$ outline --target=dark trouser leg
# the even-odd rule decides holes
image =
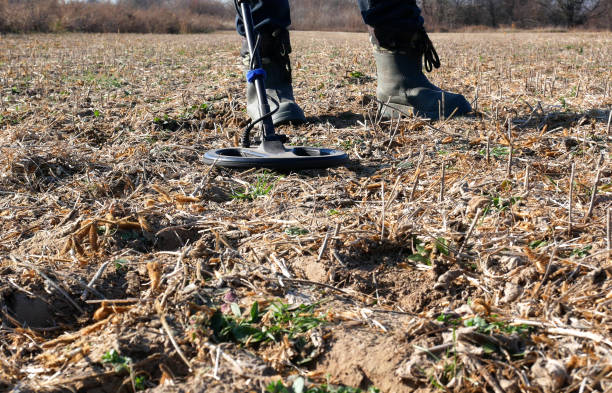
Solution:
[[[424,21],[421,15],[421,11],[414,0],[357,0],[364,22],[371,27],[385,27],[386,29],[400,31],[418,31],[423,25]]]
[[[424,23],[420,10],[414,0],[357,0],[365,23],[370,26],[371,39],[377,66],[377,98],[381,103],[382,117],[387,118],[397,117],[402,114],[411,113],[433,119],[437,119],[441,116],[462,115],[471,111],[471,106],[462,95],[444,91],[431,83],[423,73],[422,68],[424,58],[427,71],[431,71],[432,67],[438,68],[440,64],[436,52],[423,27]]]
[[[269,32],[281,28],[286,28],[291,24],[290,15],[290,10],[288,0],[258,0],[254,1],[251,1],[254,26],[257,31],[264,32]],[[243,36],[245,35],[243,23],[237,15],[236,20],[236,27],[239,34]]]

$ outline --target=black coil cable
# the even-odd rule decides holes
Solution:
[[[272,116],[274,114],[279,110],[280,106],[279,102],[275,98],[271,97],[266,94],[267,99],[271,101],[275,105],[274,109],[255,120],[250,122],[243,131],[241,138],[241,143],[242,147],[246,148],[250,148],[250,133],[253,127],[265,119]],[[252,53],[249,53],[250,58],[249,65],[249,69],[250,71],[254,70],[254,56],[258,49],[260,44],[260,39],[261,35],[256,32],[257,36],[253,51]],[[238,2],[238,0],[234,0],[235,7],[238,17],[244,24]]]

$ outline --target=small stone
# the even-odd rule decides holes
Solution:
[[[471,199],[468,203],[467,214],[476,213],[477,210],[486,206],[490,203],[490,199],[489,197],[481,196],[476,196]]]
[[[606,280],[607,276],[606,270],[602,268],[598,268],[598,269],[592,271],[587,274],[587,277],[593,285],[598,285],[602,283]]]
[[[567,374],[565,367],[561,362],[551,359],[539,358],[533,365],[531,369],[535,383],[540,386],[546,391],[554,392],[559,390],[566,384]]]
[[[468,194],[470,191],[469,186],[467,182],[460,182],[462,183],[457,183],[452,186],[449,190],[449,195],[455,195],[456,193],[460,193],[463,197],[468,196],[470,196]]]
[[[579,144],[575,139],[571,138],[565,138],[564,141],[564,145],[567,151],[570,151],[571,149]]]
[[[500,263],[507,271],[511,271],[519,266],[524,265],[524,261],[520,256],[512,255],[505,255],[500,257]]]
[[[516,300],[523,292],[523,287],[514,283],[510,282],[506,282],[504,290],[504,295],[502,299],[500,300],[504,303],[510,303]]]
[[[518,384],[516,381],[509,380],[505,379],[501,379],[500,382],[500,386],[504,392],[509,393],[519,393],[520,391]]]
[[[440,276],[434,286],[434,289],[439,290],[446,290],[451,284],[455,279],[462,275],[462,271],[458,269],[454,269],[456,270],[452,270],[448,271]]]

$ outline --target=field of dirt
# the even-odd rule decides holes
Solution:
[[[212,168],[201,160],[209,148],[236,145],[247,122],[243,72],[237,35],[228,32],[205,35],[54,35],[0,36],[0,391],[21,392],[313,392],[612,392],[612,271],[609,221],[612,204],[612,135],[610,124],[612,101],[612,33],[533,33],[431,34],[443,64],[428,77],[443,88],[464,93],[476,111],[472,116],[431,121],[414,117],[381,121],[377,115],[375,63],[365,34],[292,32],[294,95],[307,113],[307,124],[280,127],[292,144],[335,147],[347,151],[352,161],[344,168],[300,171],[230,170]]]

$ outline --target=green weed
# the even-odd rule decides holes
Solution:
[[[362,72],[358,71],[348,71],[345,77],[348,81],[348,83],[352,83],[359,84],[372,80],[373,79]]]
[[[448,243],[446,239],[442,237],[438,237],[436,240],[435,245],[436,249],[440,254],[449,255],[449,250]]]
[[[166,114],[162,115],[164,116],[158,117],[160,116],[154,117],[153,122],[155,124],[163,130],[170,131],[175,131],[177,130],[183,125],[176,120],[170,117]]]
[[[147,389],[146,382],[147,384],[147,379],[145,375],[139,375],[134,377],[134,386],[137,391],[139,391]]]
[[[410,169],[415,167],[414,163],[408,160],[406,160],[401,162],[396,166],[400,169]]]
[[[181,119],[185,120],[194,119],[192,118],[200,119],[204,118],[213,108],[207,103],[202,103],[198,105],[193,105],[186,108],[180,116]]]
[[[109,363],[115,366],[115,371],[128,371],[132,360],[128,357],[121,356],[115,349],[111,349],[103,354],[102,359],[102,363]]]
[[[418,239],[414,239],[414,244],[415,252],[406,258],[412,261],[422,263],[427,265],[431,265],[430,254],[431,256],[431,251],[426,249],[425,245]]]
[[[117,78],[113,76],[104,76],[98,79],[98,83],[104,87],[109,88],[120,88],[123,84],[124,83]]]
[[[290,339],[295,339],[300,335],[322,324],[324,320],[314,315],[318,304],[296,306],[280,303],[273,303],[262,313],[259,309],[259,305],[256,301],[250,308],[248,315],[244,318],[241,308],[234,302],[230,306],[233,315],[227,315],[218,310],[213,315],[207,323],[212,331],[214,340],[220,342],[236,342],[248,345],[272,341],[276,342],[286,335]]]
[[[490,150],[490,155],[498,159],[502,159],[503,158],[509,154],[509,151],[507,147],[501,146],[496,146],[491,149]],[[478,151],[480,155],[486,156],[486,149],[482,149]]]
[[[307,229],[298,227],[288,227],[290,228],[285,229],[285,233],[291,236],[298,236],[308,234],[309,232]]]
[[[487,334],[495,333],[516,334],[522,335],[526,333],[529,333],[531,328],[527,325],[523,324],[519,325],[511,325],[504,321],[499,321],[494,318],[496,317],[493,313],[491,316],[491,320],[489,321],[479,316],[475,316],[464,321],[464,326],[468,327],[471,326],[475,326],[480,333]]]
[[[266,388],[266,393],[380,393],[379,388],[371,387],[364,391],[362,389],[343,386],[335,386],[327,384],[315,385],[306,388],[306,380],[302,377],[297,377],[294,381],[291,387],[285,385],[280,381],[270,383]]]
[[[273,188],[277,178],[273,176],[268,172],[264,172],[259,176],[257,178],[255,184],[247,186],[241,191],[234,192],[232,195],[233,200],[234,199],[252,201],[260,197],[267,195]]]
[[[454,317],[450,315],[444,313],[439,315],[436,319],[437,321],[442,322],[446,324],[450,324],[456,326],[457,326],[461,323],[461,319],[459,318]]]
[[[544,240],[535,240],[531,242],[530,242],[528,246],[532,249],[536,249],[547,245],[547,242]]]
[[[361,145],[365,142],[364,141],[360,139],[355,139],[357,140],[345,140],[339,143],[338,147],[344,150],[350,150],[357,146]]]
[[[579,258],[583,258],[589,255],[590,255],[590,250],[592,249],[592,245],[588,245],[581,248],[577,248],[573,250],[570,254],[570,256],[574,256]]]
[[[507,210],[516,203],[521,200],[521,197],[517,197],[503,198],[499,196],[492,196],[491,199],[491,203],[484,209],[483,213],[483,217],[493,210],[498,212],[502,212]]]
[[[124,273],[128,270],[127,263],[130,262],[126,259],[120,258],[121,259],[117,259],[114,261],[114,265],[117,272]]]
[[[132,359],[129,357],[121,356],[117,350],[111,349],[103,354],[102,359],[102,363],[114,365],[116,372],[128,372],[133,383],[136,391],[139,391],[147,389],[147,380],[146,375],[135,375],[132,366]]]
[[[422,241],[416,237],[414,237],[413,242],[413,246],[414,248],[413,253],[406,258],[412,261],[422,263],[427,265],[431,265],[432,253],[434,250],[440,254],[449,255],[450,253],[449,245],[447,240],[441,237],[437,238],[431,244],[426,244]]]
[[[101,88],[108,89],[115,88],[119,88],[125,83],[113,75],[100,75],[92,72],[88,72],[84,75],[82,80],[91,84],[97,84]]]

